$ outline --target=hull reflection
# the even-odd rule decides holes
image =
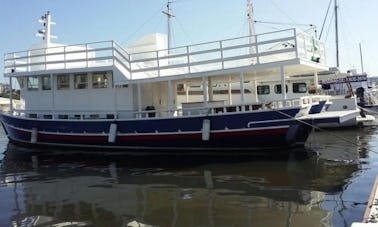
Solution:
[[[18,188],[20,197],[25,209],[13,217],[14,223],[20,223],[28,217],[42,216],[52,218],[51,223],[74,221],[96,226],[133,226],[141,223],[154,226],[275,226],[284,223],[296,226],[318,226],[320,219],[327,226],[331,221],[331,213],[321,209],[320,204],[326,193],[341,192],[347,181],[360,167],[354,162],[340,162],[322,159],[315,156],[299,159],[293,156],[285,160],[256,160],[246,157],[151,157],[105,157],[93,159],[82,155],[65,157],[55,156],[32,156],[18,153],[19,148],[9,144],[7,153],[2,163],[3,181],[6,186]]]

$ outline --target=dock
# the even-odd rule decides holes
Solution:
[[[358,223],[357,222],[352,224],[351,227],[361,227],[374,226],[378,226],[378,174],[377,176],[370,195],[369,198],[365,212],[363,217],[362,222]]]

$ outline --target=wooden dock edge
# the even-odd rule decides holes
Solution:
[[[375,201],[378,200],[378,175],[377,175],[369,198],[368,202],[363,218],[362,222],[364,223],[368,223],[372,221],[371,218],[372,212],[372,208],[378,208],[378,203]],[[377,212],[378,211],[374,210],[376,217]],[[374,220],[377,221],[378,221],[377,219]]]

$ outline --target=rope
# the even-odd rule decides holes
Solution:
[[[377,115],[378,115],[378,112],[370,109],[362,108],[364,107],[359,107],[360,109],[367,112],[367,113],[371,113]]]
[[[149,18],[138,28],[132,33],[129,35],[128,35],[126,39],[121,42],[121,44],[125,44],[130,38],[139,32],[142,28],[159,14],[163,8],[163,7],[157,11]]]
[[[278,110],[274,110],[277,112],[289,118],[297,121],[308,126],[312,127],[312,128],[323,132],[334,137],[335,137],[356,147],[359,147],[359,144],[348,140],[348,139],[338,135],[335,133],[333,133],[328,130],[323,129],[317,126],[311,124],[304,121],[291,116],[292,115],[290,115]],[[365,149],[374,153],[378,154],[378,152],[368,148]]]
[[[319,41],[321,39],[325,25],[327,18],[329,14],[330,7],[332,2],[332,0],[330,0],[329,3],[325,18],[324,18],[321,30],[319,37]]]

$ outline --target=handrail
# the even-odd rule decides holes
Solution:
[[[251,60],[257,64],[269,63],[277,61],[288,60],[295,58],[302,58],[311,61],[316,52],[311,49],[312,37],[303,33],[299,33],[294,29],[280,30],[282,31],[271,32],[255,35],[255,44],[249,41],[250,36],[246,36],[191,45],[161,50],[141,52],[130,54],[121,46],[117,43],[113,41],[95,42],[83,44],[45,48],[33,49],[26,51],[9,53],[4,55],[4,72],[6,76],[11,76],[13,71],[22,73],[46,70],[78,68],[88,68],[106,65],[120,67],[125,70],[130,79],[138,79],[152,77],[157,77],[175,74],[177,75],[196,72],[203,72],[211,70],[219,70],[244,66],[250,64]],[[316,40],[321,45],[317,54],[323,61],[325,59],[324,44]],[[256,50],[253,54],[249,51],[252,46]],[[282,59],[275,59],[276,55]],[[289,54],[294,52],[294,56]],[[286,47],[282,45],[286,43]]]
[[[13,112],[8,112],[8,114],[27,118],[48,119],[54,120],[59,119],[93,120],[100,119],[120,119],[118,120],[134,119],[151,118],[150,114],[154,114],[154,118],[172,117],[172,113],[176,113],[175,117],[186,116],[193,116],[224,113],[239,112],[247,112],[270,109],[275,109],[289,107],[304,107],[312,105],[321,101],[329,101],[330,96],[318,95],[308,96],[298,98],[283,100],[278,100],[265,103],[260,102],[256,103],[249,103],[234,105],[223,105],[194,107],[178,108],[171,110],[145,110],[141,111],[127,110],[119,110],[114,112],[110,111],[91,111],[69,110],[71,111],[63,110],[33,110],[13,109]],[[130,117],[122,117],[123,113]],[[114,118],[108,118],[108,115],[112,115]],[[52,118],[43,118],[46,116],[50,116]],[[66,118],[58,118],[62,116],[66,116]],[[91,117],[91,115],[96,115],[95,117]]]

